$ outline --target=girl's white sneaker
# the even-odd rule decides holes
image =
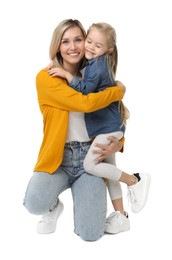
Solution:
[[[151,176],[147,173],[135,173],[137,174],[133,174],[138,180],[139,181],[135,184],[131,186],[128,186],[128,197],[131,204],[131,210],[135,213],[137,213],[142,210],[145,205],[147,201],[149,191],[151,180]]]

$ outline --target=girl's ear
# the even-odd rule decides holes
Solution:
[[[113,52],[114,48],[109,48],[107,52],[107,54],[111,54]]]

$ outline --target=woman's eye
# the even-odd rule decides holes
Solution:
[[[76,42],[81,42],[81,39],[76,39]]]
[[[62,44],[67,44],[69,42],[65,40],[66,41],[62,41]]]

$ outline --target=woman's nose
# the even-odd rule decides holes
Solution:
[[[75,49],[76,47],[76,46],[75,42],[70,42],[70,49]]]

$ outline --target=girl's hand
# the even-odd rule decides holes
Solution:
[[[56,68],[52,68],[48,70],[48,74],[53,77],[57,77],[56,76],[66,79],[68,82],[69,84],[73,77],[74,76],[67,71],[60,67],[54,67]]]
[[[48,74],[53,77],[58,76],[64,78],[65,78],[66,74],[66,71],[63,69],[59,67],[55,67],[57,68],[52,68],[48,70]]]
[[[96,150],[96,149],[92,152],[95,154],[100,154],[100,156],[96,159],[95,163],[101,162],[105,159],[111,154],[115,153],[121,150],[123,145],[121,141],[120,141],[116,138],[112,136],[110,136],[109,135],[108,140],[110,140],[110,144],[109,145],[99,144],[97,143],[95,146],[101,149],[99,150],[100,149]]]

